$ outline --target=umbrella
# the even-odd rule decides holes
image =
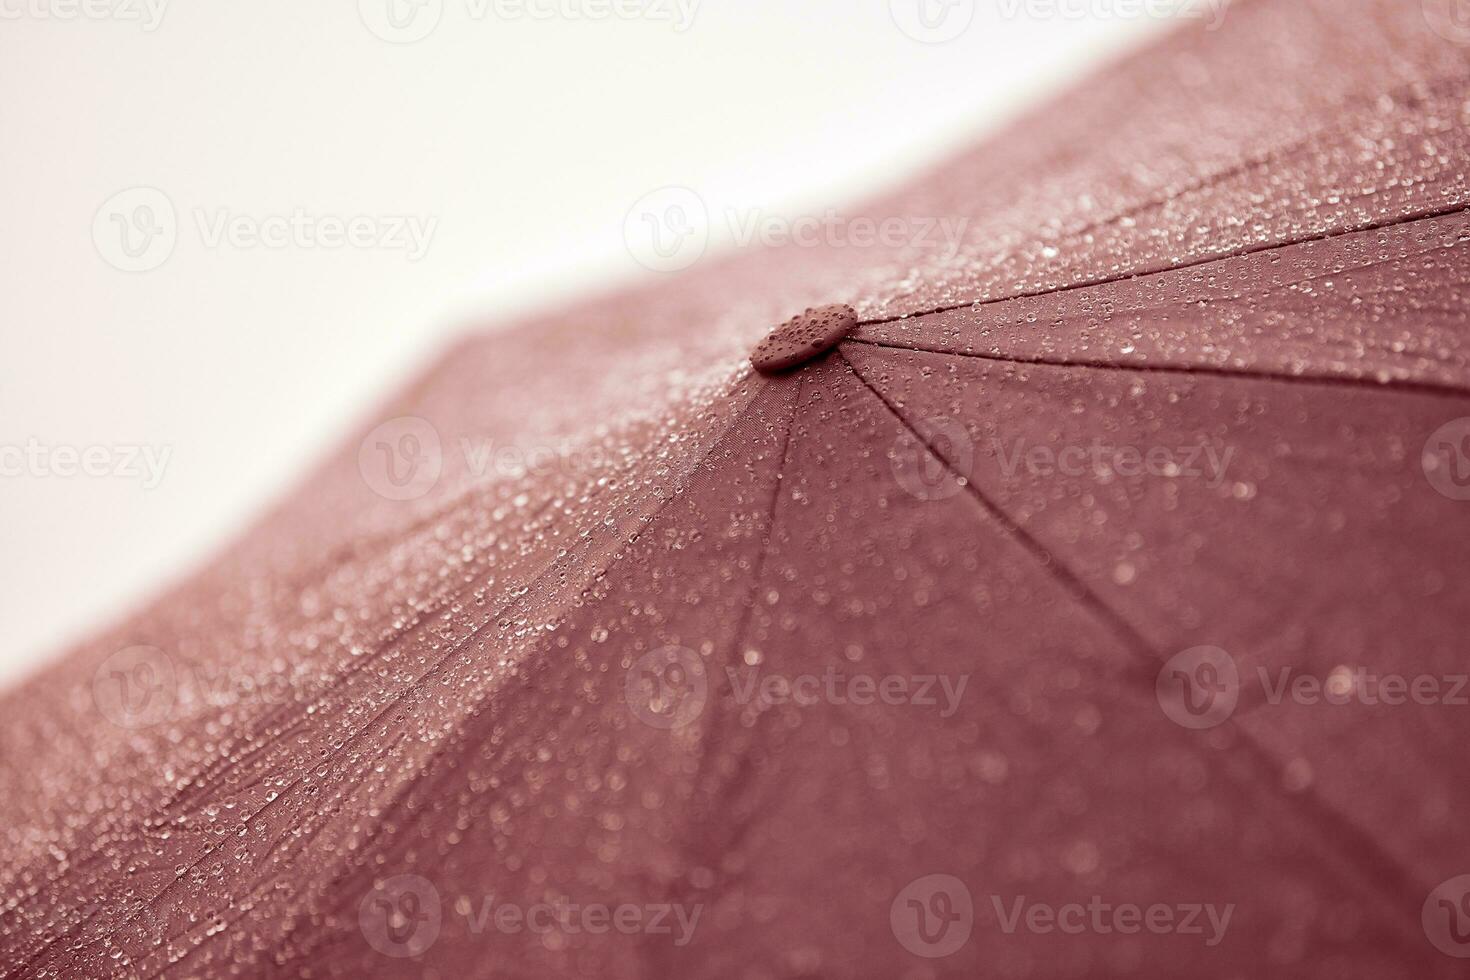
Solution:
[[[1221,28],[1176,32],[862,213],[921,229],[940,219],[966,223],[958,250],[917,242],[789,247],[706,262],[688,273],[463,342],[385,405],[292,495],[197,574],[4,698],[0,959],[6,976],[763,977],[1459,977],[1470,949],[1470,797],[1460,756],[1470,725],[1463,657],[1470,545],[1470,215],[1470,52],[1434,1],[1306,0],[1232,5]]]

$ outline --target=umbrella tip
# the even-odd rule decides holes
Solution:
[[[750,360],[756,370],[765,375],[778,374],[799,366],[828,352],[858,326],[856,310],[842,303],[815,308],[810,308],[777,327],[753,349]]]

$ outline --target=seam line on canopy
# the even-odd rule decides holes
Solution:
[[[453,659],[481,634],[487,625],[496,621],[519,605],[532,588],[558,566],[554,560],[534,576],[528,584],[528,591],[510,601],[499,612],[454,645],[421,675],[363,725],[343,740],[342,746],[327,759],[333,759],[361,739],[406,697],[417,693]],[[690,473],[697,472],[715,449],[736,425],[747,416],[756,400],[754,389],[743,406],[730,414],[719,434],[711,437],[710,445],[690,469]],[[683,494],[675,493],[659,502],[652,512],[638,524],[636,534],[641,535],[649,528],[671,503],[682,498]],[[134,915],[124,920],[124,924],[131,922],[146,909],[154,909],[182,878],[176,878],[164,885],[157,895],[144,901]],[[302,782],[299,778],[282,788],[276,799],[268,802],[250,816],[252,821],[282,800]],[[28,963],[45,954],[58,943],[75,934],[70,931],[36,952]],[[414,783],[412,779],[393,793],[393,801],[400,800]],[[83,942],[72,951],[90,948],[107,937],[100,936]],[[212,852],[206,850],[187,866],[190,871],[198,867]],[[730,383],[730,391],[736,390],[751,374],[745,372]],[[592,580],[605,574],[619,561],[616,555]],[[442,747],[430,756],[437,756]]]
[[[911,313],[860,320],[858,328],[912,320],[944,313],[975,309],[1021,299],[1037,298],[1170,273],[1252,255],[1418,222],[1470,211],[1464,202],[1409,214],[1387,220],[1272,244],[1244,248],[1220,255],[1112,276],[1095,278],[1062,286],[1016,293],[959,304],[954,304]]]
[[[764,574],[771,545],[774,539],[785,474],[789,462],[795,423],[805,385],[805,372],[799,372],[797,383],[780,451],[780,456],[774,476],[763,543],[752,578],[751,593],[752,603],[743,609],[734,637],[738,653],[754,612],[758,591]]]
[[[1311,130],[1282,145],[1268,146],[1180,187],[1177,191],[1134,202],[1104,217],[1085,222],[1062,233],[1066,240],[1075,241],[1097,230],[1126,218],[1136,218],[1143,213],[1157,210],[1188,196],[1220,185],[1247,172],[1275,165],[1311,146],[1314,142],[1344,135],[1345,127],[1340,119]],[[1399,102],[1407,97],[1420,104],[1435,98],[1447,98],[1465,88],[1470,81],[1470,76],[1455,75],[1436,79],[1426,84],[1422,81],[1407,83],[1379,93],[1355,96],[1338,106],[1345,111],[1362,111],[1385,96]]]
[[[367,654],[353,662],[350,669],[340,673],[318,691],[310,703],[320,706],[358,674],[379,660],[385,650],[410,638],[465,591],[464,584],[454,584],[434,595],[431,601],[418,610],[414,621],[391,636],[381,639]],[[203,771],[194,775],[192,785],[197,788],[206,781],[221,778],[225,773],[253,762],[268,746],[251,747],[241,758],[230,752],[223,752],[220,758],[208,763]],[[278,738],[288,737],[308,722],[308,716],[301,714],[291,723],[289,719],[289,706],[280,706],[254,722],[255,726],[268,729],[280,722],[285,722],[276,734]],[[527,522],[539,522],[562,495],[554,492],[527,516]],[[186,786],[168,799],[165,805],[171,810],[188,798]],[[435,510],[428,523],[442,519],[453,507]],[[428,524],[414,524],[405,529],[407,533],[415,533]],[[360,556],[363,561],[375,560],[379,554],[367,553]],[[452,502],[453,506],[463,503],[471,494],[466,494]],[[238,737],[234,744],[250,741],[247,735]],[[258,784],[258,780],[241,787],[247,789]]]
[[[451,648],[402,693],[344,741],[344,748],[358,741],[406,696],[420,689],[432,676],[436,675],[489,625],[519,606],[532,589],[557,567],[554,561],[534,576],[528,584],[526,592],[514,598]],[[415,778],[406,781],[395,789],[383,810],[385,814],[392,812],[425,777],[432,773],[434,765],[452,743],[454,738],[448,736],[430,753]],[[691,474],[698,472],[704,465],[713,451],[750,412],[759,390],[755,387],[744,405],[732,413],[718,434],[711,437],[710,444],[690,469]],[[675,493],[662,500],[646,518],[639,522],[635,535],[640,536],[646,532],[671,503],[682,498],[683,494]],[[333,880],[333,885],[347,880],[356,869],[344,866]],[[744,372],[729,384],[732,392],[749,379],[751,372]],[[594,581],[607,573],[622,557],[618,555],[592,577]],[[299,779],[282,790],[277,802],[300,783]],[[288,928],[288,935],[295,935],[300,929],[299,919]],[[166,895],[171,884],[147,904],[152,905]],[[190,865],[191,870],[209,856],[207,852]],[[276,801],[271,802],[252,815],[252,820]],[[149,980],[162,975],[161,971],[150,976]],[[93,940],[86,945],[94,945],[99,940]],[[243,914],[231,922],[243,919]]]
[[[1374,378],[1312,374],[1295,374],[1279,371],[1237,370],[1211,365],[1174,365],[1139,363],[1117,363],[944,350],[915,346],[892,344],[858,338],[849,338],[843,343],[855,343],[885,349],[992,361],[1002,363],[1128,372],[1194,375],[1292,383],[1309,383],[1403,393],[1426,394],[1464,398],[1470,397],[1470,389],[1439,382],[1410,379],[1392,379],[1384,382]]]
[[[892,402],[870,382],[839,347],[838,352],[844,362],[862,384],[932,456],[959,479],[970,496],[1019,543],[1080,600],[1114,628],[1128,643],[1152,654],[1153,647],[1140,632],[1103,600],[1087,583],[1048,548],[1023,528],[992,500],[981,492],[965,474],[958,473],[910,423]]]
[[[454,495],[395,531],[385,532],[370,540],[366,549],[350,545],[340,548],[327,560],[292,578],[296,582],[318,582],[322,571],[333,560],[370,562],[380,557],[383,546],[392,544],[389,538],[417,534],[462,506],[476,496],[488,492],[486,484],[472,483],[456,491]],[[464,591],[459,586],[448,589],[436,596],[428,606],[421,610],[415,624],[379,644],[372,654],[319,692],[316,703],[340,687],[343,682],[375,660],[385,645],[402,641]],[[554,492],[528,516],[527,521],[539,521],[561,495]],[[271,724],[284,715],[284,709],[277,709],[257,723],[265,725]],[[754,372],[747,370],[731,381],[731,390],[749,378]],[[196,784],[200,777],[217,777],[226,770],[203,771],[195,776]],[[292,726],[282,729],[281,735],[289,734],[306,721],[303,715]],[[185,798],[182,789],[164,804],[171,807]],[[248,758],[236,760],[230,768],[239,768]],[[253,748],[248,755],[253,758],[261,750]]]
[[[860,382],[936,460],[954,475],[973,499],[1083,602],[1124,639],[1124,650],[1144,660],[1143,666],[1154,669],[1165,660],[1140,631],[1047,547],[1024,529],[976,487],[966,474],[959,473],[908,421],[896,406],[873,385],[839,347],[837,352]],[[1307,791],[1295,797],[1275,797],[1290,806],[1293,802],[1308,809],[1317,821],[1332,823],[1336,831],[1353,841],[1356,852],[1373,856],[1375,867],[1365,869],[1359,862],[1345,861],[1347,872],[1372,882],[1378,891],[1378,897],[1395,909],[1421,891],[1410,870],[1349,817],[1315,792]],[[1281,762],[1247,728],[1236,726],[1242,741],[1249,747],[1258,765],[1279,778]],[[1408,947],[1418,948],[1407,930],[1400,929],[1400,940]],[[1330,855],[1341,857],[1340,853],[1328,851]]]
[[[230,752],[224,752],[216,759],[208,760],[177,790],[162,802],[168,812],[189,798],[188,790],[222,778],[229,772],[252,762],[269,746],[263,744],[249,750],[244,757],[237,758]],[[435,611],[452,600],[459,590],[451,589],[426,610],[413,625],[387,641],[366,660],[376,659],[383,647],[403,641],[431,619]],[[351,670],[341,673],[320,690],[310,704],[319,705],[353,675],[366,668],[367,662],[353,664]],[[75,924],[72,929],[36,951],[22,966],[29,966],[48,954],[56,944],[84,928],[97,918],[95,913]],[[267,715],[254,721],[252,730],[268,730],[284,717],[284,708],[277,708]],[[281,726],[273,735],[278,740],[286,738],[306,724],[308,716],[302,712],[295,720]],[[94,851],[77,863],[76,867],[87,867],[106,858]],[[137,914],[150,907],[173,887],[171,882],[156,897],[140,908]],[[78,949],[86,950],[107,937],[97,937],[84,941]],[[188,866],[191,871],[210,855],[207,851]],[[251,736],[247,734],[236,738],[235,744],[248,743]],[[553,503],[553,498],[537,510],[537,517]],[[267,809],[268,803],[251,816],[252,821]],[[244,790],[260,784],[258,779],[239,788]],[[542,571],[532,581],[540,580]],[[221,768],[220,762],[230,763]],[[129,917],[124,924],[134,921]]]
[[[731,659],[738,664],[759,600],[760,588],[765,575],[779,515],[785,476],[795,439],[794,427],[806,381],[806,372],[799,372],[795,377],[795,388],[773,479],[764,536],[751,578],[749,604],[742,609],[732,636]],[[711,771],[712,761],[719,755],[725,730],[718,724],[711,724],[704,730],[697,770],[701,778]],[[749,830],[748,825],[732,827],[721,845],[727,848],[740,841]],[[727,797],[740,787],[739,777],[731,776],[722,787]],[[644,961],[649,975],[657,975],[659,963],[645,954]]]

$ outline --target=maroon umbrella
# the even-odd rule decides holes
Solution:
[[[1470,55],[1432,0],[1317,0],[1233,5],[1220,31],[1188,30],[1127,61],[864,214],[922,229],[938,219],[966,222],[963,247],[786,248],[708,264],[680,278],[465,342],[383,409],[295,495],[198,575],[5,698],[0,957],[6,976],[619,977],[1458,977],[1470,955],[1470,783],[1465,778],[1470,529]]]

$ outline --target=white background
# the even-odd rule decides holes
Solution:
[[[949,14],[974,21],[946,44],[916,41],[897,26],[920,1],[943,13],[945,0],[703,0],[686,31],[667,20],[474,15],[477,0],[426,0],[438,27],[416,43],[388,44],[369,29],[389,0],[199,0],[167,6],[150,31],[144,0],[85,0],[99,19],[69,0],[0,0],[0,446],[145,446],[172,454],[158,486],[124,475],[66,477],[29,466],[0,477],[0,681],[16,678],[197,565],[278,492],[385,391],[418,369],[455,332],[649,273],[632,260],[622,234],[632,204],[665,184],[697,187],[709,205],[815,215],[898,181],[1157,31],[1165,21],[1097,14],[1074,20],[997,1],[950,0]],[[290,215],[297,208],[315,216],[414,215],[438,220],[428,253],[417,262],[394,250],[209,246],[197,217]],[[161,189],[177,210],[178,244],[157,269],[128,273],[109,265],[93,238],[93,219],[112,194],[138,185]]]

